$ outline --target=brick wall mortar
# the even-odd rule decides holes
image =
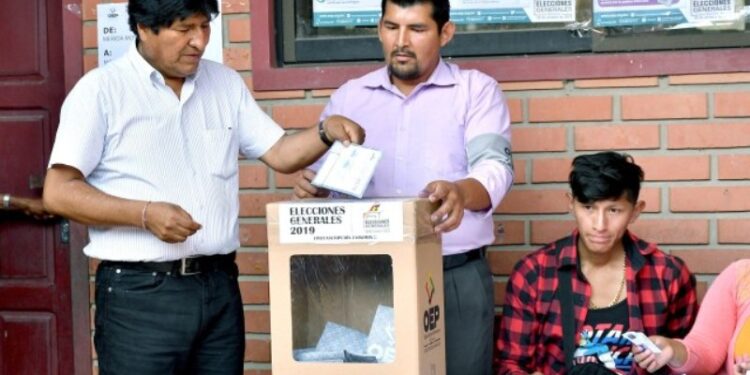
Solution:
[[[328,101],[330,97],[314,97],[310,96],[310,90],[305,90],[306,94],[305,98],[301,99],[265,99],[257,100],[258,104],[262,106],[267,106],[271,107],[278,106],[305,105],[325,105]]]
[[[504,90],[507,96],[516,95],[519,97],[562,97],[571,95],[580,96],[596,96],[607,95],[611,96],[634,95],[665,94],[685,94],[715,92],[731,92],[740,89],[746,90],[750,87],[750,83],[742,82],[719,84],[679,85],[670,85],[663,75],[656,86],[611,87],[576,88],[574,81],[565,81],[564,87],[559,89],[527,90]],[[503,88],[505,85],[501,83],[499,87]]]

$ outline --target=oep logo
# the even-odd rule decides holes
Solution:
[[[437,328],[437,324],[440,318],[440,309],[438,305],[433,306],[429,306],[427,310],[425,310],[423,320],[424,332],[427,333]],[[432,304],[433,296],[434,298],[435,288],[434,283],[431,275],[428,275],[428,279],[425,284],[425,288],[426,294],[428,301],[428,305]]]

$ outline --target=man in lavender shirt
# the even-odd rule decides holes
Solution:
[[[492,276],[485,258],[486,246],[494,241],[492,213],[512,185],[513,176],[511,156],[509,114],[504,98],[494,79],[477,71],[462,69],[441,59],[439,50],[453,38],[455,25],[449,21],[449,0],[383,0],[378,32],[387,66],[345,84],[334,93],[321,118],[334,114],[347,116],[361,125],[367,132],[366,147],[382,150],[382,158],[365,193],[365,197],[392,197],[424,195],[442,203],[432,217],[436,232],[443,234],[446,340],[448,374],[489,374],[491,369],[494,298]],[[295,195],[299,198],[328,196],[328,192],[310,185],[314,172],[306,169],[295,186]]]

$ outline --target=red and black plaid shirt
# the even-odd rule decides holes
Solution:
[[[564,267],[577,267],[577,252],[576,247],[578,234],[575,230],[572,235],[550,244],[530,254],[517,263],[508,281],[497,348],[499,352],[499,374],[526,374],[538,371],[544,374],[565,374],[565,369],[562,336],[561,308],[556,293],[558,286],[558,270]],[[648,335],[658,334],[668,337],[684,337],[692,325],[698,308],[694,277],[679,258],[663,253],[653,244],[648,243],[627,232],[623,239],[627,255],[627,300],[629,316],[629,330],[642,331]],[[573,272],[572,288],[576,321],[576,331],[580,330],[587,316],[591,287],[580,272]],[[634,372],[639,367],[634,364]]]

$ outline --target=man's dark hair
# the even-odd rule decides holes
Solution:
[[[633,158],[629,155],[609,151],[594,154],[577,156],[573,161],[572,169],[569,175],[569,182],[574,199],[582,203],[588,203],[608,199],[618,199],[625,193],[627,200],[634,204],[637,202],[644,174],[642,169],[634,163]]]
[[[450,4],[449,0],[382,0],[381,5],[381,14],[385,14],[386,4],[391,3],[400,7],[405,8],[417,4],[431,4],[433,9],[432,14],[433,20],[437,23],[438,31],[442,31],[443,26],[448,22],[450,15]]]
[[[131,30],[136,36],[138,41],[137,25],[141,24],[149,28],[157,34],[162,27],[170,27],[175,21],[184,19],[196,14],[200,14],[205,16],[210,20],[214,18],[219,12],[217,0],[129,0],[128,5],[129,25]]]

